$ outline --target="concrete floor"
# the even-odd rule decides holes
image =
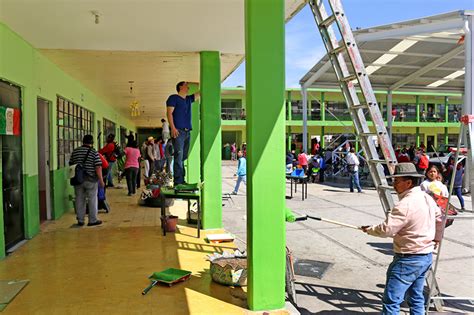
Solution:
[[[6,308],[3,314],[224,314],[247,314],[245,292],[240,289],[233,289],[212,283],[209,272],[209,263],[205,259],[207,254],[232,249],[233,244],[207,244],[204,240],[206,232],[201,234],[201,239],[196,238],[196,230],[185,226],[185,202],[176,202],[171,211],[180,217],[179,233],[169,233],[166,237],[162,237],[159,220],[159,208],[137,207],[137,197],[126,197],[126,189],[108,189],[107,196],[112,208],[111,213],[98,215],[104,222],[103,226],[79,228],[75,226],[75,215],[69,212],[59,220],[42,224],[42,232],[5,259],[0,262],[0,280],[27,279],[31,281]],[[165,269],[170,267],[179,268],[192,271],[192,276],[190,280],[170,288],[162,286],[153,288],[145,297],[140,294],[149,283],[147,277],[153,272]],[[207,233],[217,233],[220,231],[210,231]]]
[[[0,263],[0,279],[29,279],[31,283],[6,307],[5,314],[238,314],[251,314],[246,308],[245,290],[228,288],[212,283],[208,272],[209,264],[204,258],[207,254],[233,248],[234,244],[208,245],[203,239],[207,233],[217,233],[221,231],[203,232],[201,239],[197,239],[195,229],[185,226],[185,202],[176,202],[170,211],[180,217],[179,232],[162,236],[159,225],[159,209],[138,207],[136,197],[127,197],[125,189],[110,189],[107,195],[112,209],[111,213],[98,215],[105,222],[102,226],[76,228],[74,213],[68,213],[59,220],[42,224],[42,232]],[[321,279],[297,276],[298,310],[301,314],[322,314],[379,313],[381,308],[380,300],[387,266],[391,260],[391,240],[375,238],[358,231],[313,221],[287,224],[287,242],[297,258],[323,261],[333,264]],[[329,185],[309,184],[309,199],[302,201],[299,192],[294,199],[287,201],[288,206],[300,214],[312,214],[357,225],[378,223],[384,219],[378,198],[374,190],[365,190],[363,194],[350,194],[347,189]],[[457,220],[448,230],[438,275],[442,292],[447,295],[460,296],[474,296],[474,222]],[[245,185],[235,197],[226,202],[223,211],[224,228],[238,236],[235,246],[245,249]],[[171,287],[154,287],[147,296],[141,296],[141,290],[148,285],[147,275],[169,267],[186,269],[193,272],[190,281]],[[230,192],[234,187],[236,162],[223,162],[223,192]],[[449,310],[474,313],[474,306],[466,302],[454,304]],[[466,204],[470,205],[470,198],[466,198]]]
[[[385,271],[392,259],[392,239],[375,238],[359,231],[332,225],[318,221],[304,221],[295,223],[287,223],[287,244],[297,258],[330,262],[331,266],[321,279],[297,276],[298,311],[302,314],[324,314],[381,313],[381,298],[385,281]],[[376,224],[384,220],[384,214],[376,191],[365,189],[363,194],[350,193],[349,189],[335,184],[308,184],[308,199],[301,202],[301,192],[298,186],[298,192],[293,199],[287,201],[287,205],[298,214],[309,214],[357,225]],[[447,229],[438,271],[438,281],[443,294],[453,296],[474,297],[474,220],[456,220],[452,226]],[[240,240],[236,245],[245,249],[246,229],[246,222],[245,186],[241,187],[239,194],[226,203],[223,210],[224,228],[237,235]],[[223,167],[223,192],[231,192],[235,183],[234,175],[237,163],[225,161]],[[474,304],[465,301],[450,304],[445,310],[474,313]],[[467,210],[471,208],[471,196],[465,196]],[[289,197],[289,183],[286,193]],[[459,201],[455,197],[454,204]]]

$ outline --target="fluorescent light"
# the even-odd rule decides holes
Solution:
[[[452,73],[446,76],[442,79],[436,81],[426,86],[429,87],[438,87],[441,85],[448,83],[449,81],[454,79],[465,74],[465,68],[461,69],[463,70],[459,70]]]
[[[462,75],[464,75],[465,71],[466,70],[459,70],[445,77],[445,79],[454,79]]]
[[[381,68],[380,66],[371,66],[373,65],[369,66],[366,68],[366,72],[368,76],[369,75]]]
[[[410,40],[407,39],[403,40],[397,44],[388,51],[393,52],[398,52],[400,53],[405,51],[412,46],[418,42],[417,40]]]
[[[406,39],[401,41],[390,49],[388,53],[383,54],[382,56],[377,59],[369,66],[366,69],[367,74],[369,75],[373,73],[379,69],[384,65],[388,63],[399,55],[396,53],[401,53],[403,52],[413,45],[419,41],[415,40],[410,40]],[[378,64],[375,67],[374,64]],[[389,53],[392,52],[394,53]]]
[[[440,80],[436,81],[426,86],[429,87],[437,87],[446,83],[450,81],[448,80]]]

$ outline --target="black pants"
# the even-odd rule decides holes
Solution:
[[[136,178],[136,188],[140,188],[141,180],[141,169],[139,166]]]
[[[126,175],[128,191],[129,194],[134,194],[136,191],[136,185],[138,170],[139,169],[135,167],[131,167],[126,169]]]

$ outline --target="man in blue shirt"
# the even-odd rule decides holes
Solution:
[[[187,82],[182,81],[176,85],[177,94],[170,95],[166,103],[167,107],[167,115],[170,127],[174,150],[174,165],[173,169],[174,181],[174,185],[183,184],[185,175],[184,162],[188,156],[190,137],[190,131],[192,130],[191,119],[191,104],[198,99],[200,95],[198,92],[188,96],[189,87]]]
[[[236,185],[233,192],[232,193],[233,195],[237,195],[239,188],[241,182],[243,181],[246,186],[246,159],[243,155],[243,153],[240,149],[237,154],[238,156],[238,167],[237,171],[236,176],[238,176]]]

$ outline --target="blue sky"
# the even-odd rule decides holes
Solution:
[[[381,25],[459,10],[464,9],[474,10],[474,0],[343,0],[344,8],[352,28],[358,27],[363,28]],[[299,81],[304,75],[326,52],[323,45],[312,14],[307,6],[290,21],[286,25],[286,87],[299,87]],[[245,62],[223,82],[223,87],[245,86]]]

